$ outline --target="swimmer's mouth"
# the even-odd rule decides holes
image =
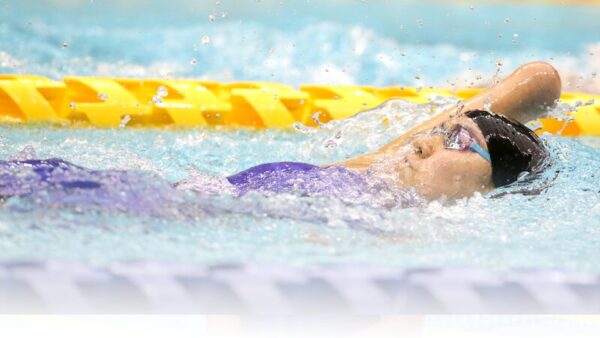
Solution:
[[[406,158],[404,158],[396,167],[396,169],[395,169],[398,181],[402,184],[406,184],[406,179],[411,176],[413,172],[417,171],[413,165],[412,165],[410,160]]]
[[[401,162],[401,164],[402,164],[400,168],[408,168],[411,170],[417,170],[415,166],[413,164],[410,158],[406,157],[404,157]]]

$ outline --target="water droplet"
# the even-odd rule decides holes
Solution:
[[[196,58],[192,58],[190,62],[191,65],[195,65],[197,64],[197,60]]]
[[[97,98],[102,101],[106,101],[108,98],[108,96],[106,94],[102,93],[98,93]]]
[[[210,43],[210,37],[207,35],[203,35],[201,38],[201,43],[204,45],[206,45]]]
[[[499,59],[495,61],[496,67],[496,71],[494,75],[493,80],[494,84],[498,84],[500,81],[499,76],[501,69],[501,68],[503,65],[503,61]]]
[[[214,14],[210,14],[208,17],[210,22],[215,22],[216,18],[216,15]]]
[[[325,127],[325,125],[324,123],[319,120],[321,119],[319,119],[322,112],[320,111],[318,111],[314,113],[311,118],[319,127]]]
[[[316,130],[315,128],[312,128],[305,125],[300,122],[294,122],[293,127],[295,130],[303,134],[312,134],[317,131]]]
[[[74,102],[70,102],[69,106],[71,110],[76,110],[76,103]]]
[[[465,105],[464,101],[460,101],[458,102],[458,106],[456,112],[455,116],[456,115],[459,115],[463,110]]]
[[[167,96],[168,96],[168,92],[167,88],[163,86],[159,86],[157,90],[157,94],[152,97],[152,103],[156,104],[161,103],[163,102],[163,98]]]
[[[520,173],[517,178],[517,181],[522,181],[527,177],[528,177],[530,173],[526,171],[524,171]]]
[[[324,147],[329,149],[337,147],[338,145],[334,140],[330,139],[325,142]]]
[[[509,23],[510,22],[510,18],[509,17],[505,17],[507,18],[504,18],[504,23]]]
[[[512,35],[513,39],[512,37],[512,43],[516,43],[516,39],[517,39],[519,35],[515,33],[515,34]]]
[[[68,48],[68,46],[69,46],[67,42],[63,42],[62,47],[63,48]]]
[[[526,126],[532,130],[534,130],[534,131],[542,128],[543,126],[543,124],[538,120],[534,120],[527,123]]]
[[[120,120],[119,128],[124,128],[131,119],[130,115],[125,115],[121,121]]]
[[[484,109],[486,111],[491,112],[492,102],[487,96],[484,100],[483,110]]]
[[[418,75],[416,75],[415,78],[416,80],[420,80],[422,78]]]
[[[473,11],[475,8],[474,6],[470,6],[469,9]]]
[[[166,87],[162,86],[159,86],[158,91],[157,90],[158,95],[165,97],[168,95],[168,91]]]
[[[226,13],[228,12],[222,12],[221,14],[221,18],[226,18],[228,14]]]

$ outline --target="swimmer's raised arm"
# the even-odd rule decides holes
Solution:
[[[456,106],[446,110],[438,115],[414,128],[384,146],[375,152],[344,161],[335,164],[355,169],[364,169],[372,163],[383,154],[396,150],[406,145],[409,140],[415,135],[430,130],[459,113],[474,110],[488,109],[496,113],[504,115],[523,123],[536,119],[561,96],[561,82],[558,72],[550,64],[543,62],[531,62],[520,67],[504,80],[470,99],[463,102],[462,106]]]

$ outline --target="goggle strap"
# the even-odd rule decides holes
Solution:
[[[491,158],[489,153],[483,149],[480,145],[475,142],[472,142],[470,146],[470,149],[482,156],[485,159],[489,162],[491,163]]]

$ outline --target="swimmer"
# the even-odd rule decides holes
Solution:
[[[407,132],[374,152],[344,161],[319,167],[310,164],[287,162],[263,164],[229,177],[228,181],[243,192],[250,190],[261,190],[278,192],[299,189],[317,192],[322,190],[341,191],[343,195],[347,193],[344,188],[348,186],[365,188],[364,177],[374,177],[383,181],[389,186],[404,189],[413,189],[420,196],[428,200],[444,199],[449,200],[470,196],[477,192],[485,193],[493,189],[515,182],[519,176],[528,173],[532,175],[542,170],[548,153],[539,137],[522,123],[535,119],[555,103],[560,96],[561,82],[558,73],[551,65],[541,62],[533,62],[520,67],[506,79],[460,105],[449,109]],[[317,185],[314,181],[327,181],[327,185]]]
[[[476,192],[483,192],[512,183],[523,173],[537,174],[542,168],[548,153],[540,139],[528,128],[522,124],[538,118],[560,98],[561,82],[558,72],[550,65],[542,62],[533,62],[519,67],[505,80],[456,107],[447,110],[413,129],[374,152],[335,164],[360,172],[367,172],[376,166],[384,170],[375,175],[392,178],[388,183],[411,187],[428,200],[445,197],[452,199],[469,196]],[[413,150],[399,158],[394,154],[407,145]],[[391,162],[395,165],[384,165]]]
[[[236,194],[242,195],[250,191],[259,191],[265,193],[292,193],[334,196],[347,200],[359,199],[365,191],[375,192],[392,190],[413,192],[425,200],[450,200],[470,196],[477,192],[485,193],[495,188],[510,184],[526,173],[534,175],[543,169],[548,153],[540,139],[522,123],[537,118],[560,97],[561,83],[557,71],[547,63],[535,62],[521,66],[505,80],[458,106],[450,108],[373,152],[337,163],[320,166],[305,163],[283,162],[262,164],[222,179]],[[61,195],[84,192],[88,201],[91,196],[111,204],[116,182],[132,196],[130,202],[127,194],[117,189],[119,203],[140,205],[142,196],[131,186],[138,181],[130,172],[89,170],[59,159],[41,160],[0,160],[0,197],[25,196],[42,192],[59,191]],[[173,184],[176,189],[202,190],[195,177]],[[399,194],[398,198],[402,199],[409,195]],[[148,180],[142,180],[142,184],[148,184]]]

